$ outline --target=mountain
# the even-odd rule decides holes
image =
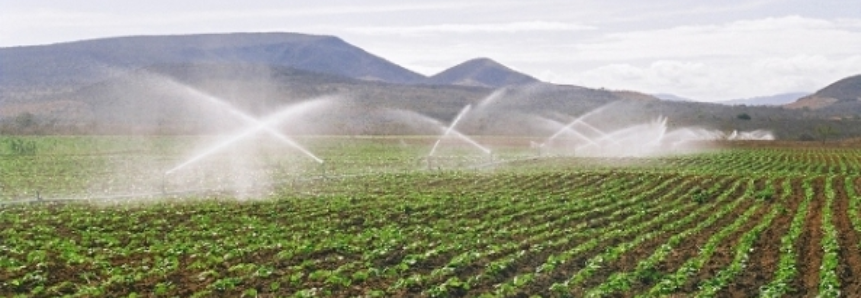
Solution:
[[[0,132],[59,133],[107,133],[186,134],[220,132],[240,124],[228,121],[231,117],[220,110],[216,101],[226,103],[247,114],[263,117],[287,106],[298,104],[317,98],[330,98],[334,100],[329,107],[316,112],[308,111],[299,116],[308,118],[291,123],[290,129],[301,130],[303,126],[314,128],[306,133],[341,134],[420,134],[437,133],[426,119],[411,117],[394,121],[389,114],[418,113],[447,124],[465,105],[473,104],[474,115],[462,123],[463,132],[478,132],[490,134],[532,134],[548,123],[538,122],[529,115],[542,115],[564,121],[569,119],[558,115],[576,115],[615,101],[636,102],[658,101],[651,96],[629,91],[612,91],[570,86],[543,84],[515,85],[499,89],[470,86],[444,85],[413,85],[361,80],[337,75],[325,74],[281,66],[241,63],[186,63],[182,64],[158,64],[135,70],[71,91],[42,96],[35,96],[26,102],[0,104]],[[423,123],[424,129],[413,129]]]
[[[425,80],[425,83],[435,85],[449,85],[472,86],[491,88],[500,88],[506,86],[532,84],[540,81],[532,77],[513,70],[497,62],[487,58],[478,58],[464,62],[437,74]]]
[[[661,100],[667,101],[688,102],[695,102],[697,101],[691,99],[678,96],[673,94],[663,93],[660,93],[651,95]]]
[[[849,77],[837,81],[816,92],[815,96],[831,98],[837,99],[839,101],[861,101],[861,75],[857,75]]]
[[[365,80],[399,83],[409,83],[424,80],[424,76],[404,68],[349,44],[337,37],[287,33],[233,33],[166,36],[139,36],[110,38],[46,45],[0,48],[0,91],[33,92],[34,88],[43,91],[50,89],[64,91],[104,80],[129,71],[157,64],[180,63],[253,63],[280,66]]]
[[[778,106],[791,103],[805,96],[810,95],[810,93],[798,92],[786,93],[768,96],[764,96],[741,99],[737,99],[717,102],[721,104],[732,105],[764,106]]]
[[[861,136],[861,125],[854,119],[835,121],[809,113],[776,107],[730,106],[711,103],[662,101],[641,93],[538,83],[494,88],[448,85],[412,85],[363,80],[281,66],[243,63],[185,63],[154,65],[128,72],[70,91],[47,95],[33,95],[28,101],[0,103],[0,133],[60,134],[177,134],[220,133],[235,131],[248,125],[221,107],[228,105],[256,118],[265,119],[293,106],[300,109],[286,114],[279,128],[292,134],[385,135],[419,135],[436,134],[466,106],[472,104],[471,112],[458,124],[458,131],[470,135],[513,135],[547,137],[577,117],[599,109],[600,113],[590,116],[588,122],[602,127],[615,128],[651,121],[661,116],[667,117],[670,127],[699,127],[724,131],[765,129],[772,130],[780,139],[798,139],[815,133],[816,125],[830,125],[843,136]],[[315,99],[328,99],[321,104]]]
[[[852,107],[856,105],[861,106],[861,75],[855,75],[837,81],[829,85],[813,94],[801,98],[794,102],[785,105],[785,107],[793,109],[807,108],[815,110],[830,107],[834,108],[835,104],[844,107]]]
[[[830,125],[843,136],[861,136],[861,116],[855,76],[825,88],[816,94],[833,101],[831,106],[815,111],[796,111],[779,107],[731,106],[710,103],[661,101],[652,96],[632,91],[617,91],[543,83],[486,58],[467,61],[430,78],[414,73],[334,37],[284,33],[245,33],[172,36],[123,37],[39,46],[0,48],[0,134],[45,134],[141,133],[168,134],[221,133],[242,127],[222,106],[226,104],[254,117],[267,117],[295,105],[300,106],[284,120],[282,129],[297,133],[322,134],[434,134],[469,104],[473,108],[458,126],[460,133],[481,135],[519,135],[541,137],[554,133],[577,117],[603,107],[598,115],[589,116],[589,122],[618,128],[667,116],[669,127],[700,127],[725,131],[771,129],[779,139],[798,139],[814,133],[818,125]],[[325,104],[317,104],[319,98],[328,98]]]

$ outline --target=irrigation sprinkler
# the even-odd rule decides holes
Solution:
[[[442,162],[440,162],[440,158],[439,158],[432,156],[427,156],[426,158],[428,171],[442,171],[442,166],[446,165],[444,157]]]
[[[325,179],[326,177],[326,164],[324,162],[320,162],[320,168],[321,178]]]
[[[167,195],[166,188],[166,183],[168,172],[164,172],[162,177],[161,184],[161,188],[162,194],[166,196]]]

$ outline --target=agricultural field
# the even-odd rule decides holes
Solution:
[[[595,158],[542,154],[529,150],[529,139],[479,139],[494,148],[494,157],[459,148],[445,151],[429,163],[425,157],[434,139],[415,137],[311,137],[299,140],[326,161],[322,164],[265,146],[227,153],[166,175],[198,141],[189,137],[32,137],[0,140],[0,296],[7,297],[537,297],[845,297],[861,293],[861,147],[766,142],[724,143],[700,153],[648,158]],[[227,187],[238,177],[252,177],[238,188]]]

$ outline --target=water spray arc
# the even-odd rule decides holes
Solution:
[[[653,121],[649,123],[632,126],[617,130],[603,136],[588,144],[581,145],[576,147],[574,151],[581,151],[591,147],[600,147],[608,142],[612,142],[616,145],[636,146],[641,151],[647,151],[660,146],[667,132],[667,117],[660,116]]]
[[[262,120],[258,120],[250,116],[244,114],[238,111],[234,111],[235,114],[240,115],[247,121],[254,124],[250,127],[213,146],[169,170],[164,173],[168,175],[187,166],[203,159],[227,147],[232,144],[248,137],[260,131],[265,131],[273,135],[280,140],[303,153],[322,165],[324,161],[313,154],[309,151],[274,129],[272,127],[294,112],[295,106],[290,106],[279,111],[267,117]]]
[[[432,156],[435,154],[436,150],[441,142],[443,138],[447,137],[454,129],[454,128],[460,120],[471,108],[471,104],[466,106],[458,113],[454,119],[450,124],[445,130],[443,134],[437,139],[432,148],[428,156]]]
[[[233,115],[252,125],[259,125],[263,123],[256,118],[244,113],[226,102],[217,98],[187,86],[182,86],[189,92],[196,96],[196,98],[201,98],[212,104],[213,104],[222,109],[227,111]],[[323,163],[324,161],[282,133],[274,129],[270,125],[266,125],[261,128],[287,145],[301,152],[319,163]]]
[[[607,135],[604,132],[585,122],[584,120],[591,116],[596,114],[606,109],[614,104],[615,102],[603,106],[593,110],[573,120],[549,137],[542,143],[539,146],[543,147],[567,131],[573,131],[571,128],[579,123],[583,123],[583,124],[591,129],[596,131],[603,135]],[[594,141],[587,137],[590,142],[594,143]]]
[[[169,175],[189,165],[199,161],[225,148],[230,145],[251,135],[263,129],[266,124],[262,124],[250,128],[243,131],[215,145],[210,147],[206,150],[178,165],[166,171],[164,175]]]
[[[479,150],[486,154],[491,154],[492,150],[480,144],[468,136],[465,135],[454,129],[457,124],[466,113],[471,109],[471,105],[467,105],[457,116],[447,128],[445,128],[443,135],[440,136],[435,143],[429,155],[429,156],[433,156],[436,150],[442,139],[450,135],[453,135],[458,138],[468,143]]]
[[[449,135],[453,135],[466,142],[488,155],[491,161],[493,160],[493,155],[490,149],[480,144],[471,138],[459,132],[455,128],[456,126],[461,120],[471,109],[473,105],[468,104],[460,111],[449,125],[450,126],[444,128],[443,133],[435,142],[430,151],[427,157],[427,161],[428,169],[432,169],[432,157],[435,155],[436,151],[444,138],[448,137]]]

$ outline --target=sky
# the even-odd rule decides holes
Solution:
[[[861,0],[725,0],[719,1],[643,0],[535,0],[531,1],[477,0],[402,1],[396,0],[349,1],[327,0],[303,1],[250,0],[240,1],[214,0],[209,1],[159,0],[137,1],[96,0],[83,1],[23,0],[0,0],[0,47],[46,44],[116,36],[241,32],[293,32],[337,36],[369,52],[422,74],[431,75],[469,59],[487,57],[544,81],[597,88],[671,94],[700,101],[717,101],[794,92],[814,92],[839,79],[861,73]]]

